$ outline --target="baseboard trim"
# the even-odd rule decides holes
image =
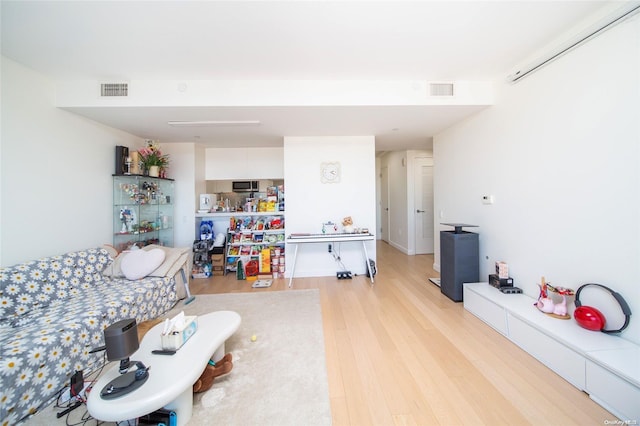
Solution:
[[[391,241],[387,241],[388,244],[399,250],[403,253],[407,255],[410,255],[409,250],[406,248],[399,245],[398,244]]]

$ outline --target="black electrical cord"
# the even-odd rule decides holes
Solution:
[[[331,254],[336,262],[338,262],[342,270],[346,270],[346,267],[341,260],[340,253],[339,254],[340,248],[340,247],[339,243],[334,243],[334,248],[330,254]]]
[[[59,418],[66,415],[65,422],[65,426],[87,426],[90,424],[100,425],[104,423],[92,417],[86,408],[80,419],[76,422],[70,422],[70,413],[81,405],[86,404],[86,398],[84,398],[80,395],[75,395],[72,393],[72,397],[68,406],[60,406],[59,399],[62,394],[66,389],[66,387],[61,390],[56,403],[56,408],[65,408],[65,410],[57,415]],[[89,385],[84,388],[86,395],[91,392],[94,383],[101,374],[108,363],[105,351],[102,361],[99,367],[88,375],[83,383],[89,383]],[[71,402],[75,399],[76,402],[72,405]],[[71,387],[71,393],[74,390]]]

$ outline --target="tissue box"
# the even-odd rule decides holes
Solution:
[[[185,316],[185,323],[183,328],[171,331],[165,335],[161,335],[161,341],[162,349],[167,350],[176,350],[182,346],[197,330],[197,316]]]

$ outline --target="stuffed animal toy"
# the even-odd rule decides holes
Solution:
[[[353,225],[353,221],[351,217],[349,216],[347,217],[345,217],[342,222],[344,232],[347,233],[353,233],[354,231]]]
[[[232,353],[227,353],[223,358],[216,362],[210,361],[203,372],[200,377],[193,386],[193,393],[199,393],[204,392],[210,389],[213,384],[216,377],[229,373],[233,369],[232,357]]]

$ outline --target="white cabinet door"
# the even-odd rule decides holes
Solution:
[[[586,390],[592,399],[618,417],[623,420],[636,420],[640,419],[640,389],[630,383],[591,361],[587,360],[586,365]]]
[[[466,284],[463,288],[463,294],[464,308],[479,318],[502,334],[506,336],[508,332],[507,327],[506,313],[505,309],[473,291]]]
[[[206,153],[205,180],[239,180],[246,179],[249,172],[247,161],[248,152],[248,148],[207,148]]]
[[[509,337],[512,341],[558,374],[574,386],[581,390],[585,390],[585,358],[553,338],[548,336],[520,319],[508,313],[507,318],[509,333]]]
[[[210,148],[206,149],[205,174],[205,180],[248,180],[271,179],[282,179],[284,176],[284,150],[280,147],[270,148]]]
[[[251,175],[246,177],[249,179],[282,179],[284,176],[284,149],[279,147],[277,148],[248,148],[248,169]]]

